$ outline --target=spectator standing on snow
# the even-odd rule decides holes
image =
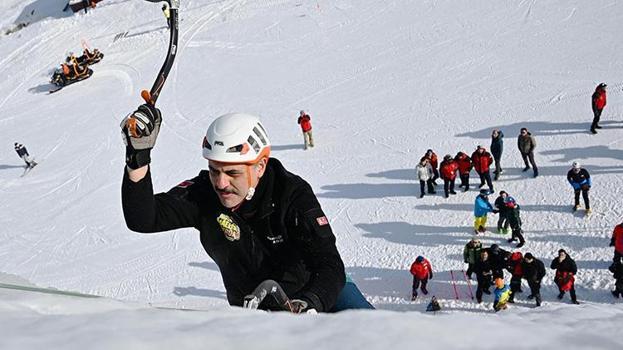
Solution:
[[[466,272],[467,277],[471,279],[472,272],[475,272],[475,266],[480,258],[480,253],[482,249],[482,245],[480,241],[476,238],[472,238],[465,246],[463,252],[463,256],[464,262],[468,264],[468,268]]]
[[[577,300],[574,286],[575,276],[577,273],[577,266],[575,262],[567,253],[563,248],[558,251],[558,257],[553,258],[550,268],[556,270],[555,282],[560,292],[557,297],[560,301],[564,296],[565,292],[569,291],[572,303],[579,304]]]
[[[21,159],[23,159],[26,164],[27,168],[31,168],[38,164],[31,158],[25,146],[16,142],[14,144],[14,148],[16,152]]]
[[[507,268],[508,264],[508,260],[511,254],[510,252],[500,248],[498,244],[492,244],[489,248],[485,248],[484,251],[487,251],[488,255],[490,261],[493,274],[493,278],[499,277],[504,278],[504,274],[503,271]]]
[[[311,119],[309,115],[303,110],[301,110],[297,122],[301,127],[304,138],[304,149],[306,150],[310,147],[314,147],[314,143],[312,131]]]
[[[450,194],[457,194],[454,190],[455,184],[455,180],[457,175],[458,165],[454,160],[450,154],[446,154],[444,159],[440,165],[440,175],[444,182],[444,189],[445,197],[448,198]]]
[[[480,183],[479,188],[481,188],[486,184],[488,185],[490,194],[494,192],[493,186],[490,174],[490,166],[493,162],[493,158],[489,152],[487,152],[485,148],[479,145],[476,150],[472,155],[471,158],[474,169],[478,174],[480,178]]]
[[[623,256],[623,223],[619,224],[620,225],[615,226],[611,239],[610,244],[611,247],[615,247],[613,261],[620,261]]]
[[[533,169],[533,176],[536,178],[538,175],[538,168],[535,162],[534,157],[534,150],[536,147],[536,140],[528,130],[527,128],[522,128],[518,137],[518,147],[525,165],[523,172],[529,171],[531,165]]]
[[[537,307],[541,305],[541,297],[540,293],[541,281],[545,277],[546,273],[544,265],[542,261],[536,258],[528,251],[524,256],[522,267],[523,278],[527,280],[531,293],[527,298],[529,300],[533,298],[535,299]]]
[[[421,284],[421,290],[424,295],[428,294],[427,288],[426,288],[428,281],[433,278],[433,272],[431,263],[427,259],[422,256],[418,256],[411,266],[410,271],[413,276],[412,293],[412,301],[416,299],[418,294],[417,291]]]
[[[516,294],[522,292],[521,287],[521,282],[523,275],[523,266],[522,268],[523,257],[521,252],[513,252],[508,260],[508,264],[507,269],[511,274],[510,289],[512,293],[509,298],[508,302],[514,303],[514,298]]]
[[[474,230],[475,234],[484,233],[486,230],[487,215],[489,212],[498,213],[489,202],[488,197],[489,191],[482,189],[479,194],[476,198],[474,208]]]
[[[499,194],[494,203],[494,207],[499,211],[498,215],[499,215],[497,226],[497,230],[498,234],[506,234],[509,232],[509,228],[510,224],[508,220],[508,217],[510,209],[505,204],[506,199],[508,196],[507,192],[503,191],[500,191]]]
[[[607,85],[604,83],[600,83],[596,88],[592,96],[592,109],[594,114],[594,118],[590,130],[593,134],[597,133],[596,129],[601,129],[601,126],[599,126],[600,117],[604,108],[605,108],[607,100],[606,95],[606,89]]]
[[[592,185],[592,181],[589,173],[586,169],[582,168],[577,161],[572,163],[572,168],[568,171],[567,175],[567,179],[570,184],[574,190],[574,203],[573,212],[577,211],[580,207],[579,199],[581,191],[587,215],[591,213],[589,198],[589,191]]]
[[[466,153],[462,152],[458,152],[455,158],[456,163],[457,161],[458,168],[461,184],[459,187],[463,187],[465,193],[469,188],[469,184],[470,172],[473,166],[471,159]]]
[[[615,278],[615,290],[611,292],[616,299],[623,295],[623,263],[619,260],[620,261],[615,261],[609,266],[609,271],[613,273],[613,277]]]
[[[509,244],[519,239],[519,242],[516,247],[521,248],[525,244],[525,240],[523,236],[523,232],[521,227],[522,223],[520,215],[520,208],[513,197],[507,196],[504,202],[504,205],[507,211],[506,215],[511,228],[512,236],[508,240]]]
[[[416,175],[419,181],[420,185],[420,197],[421,199],[424,195],[425,184],[429,194],[434,194],[436,193],[434,189],[433,182],[432,177],[433,179],[433,170],[427,158],[423,157],[420,161],[416,167]]]
[[[433,176],[432,181],[434,186],[437,186],[436,180],[438,179],[440,175],[438,169],[438,158],[434,151],[432,149],[428,149],[424,156],[428,159],[431,166],[433,170]]]
[[[494,180],[498,180],[500,175],[504,172],[501,166],[501,160],[503,149],[503,139],[504,135],[502,131],[497,129],[493,129],[491,137],[491,145],[490,147],[491,153],[495,162]]]
[[[482,303],[482,294],[491,294],[490,289],[492,283],[492,279],[493,273],[491,263],[488,252],[486,250],[482,250],[479,258],[475,266],[475,271],[477,279],[477,289],[476,293],[477,303]]]

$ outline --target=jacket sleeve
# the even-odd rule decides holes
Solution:
[[[537,280],[540,281],[545,277],[546,273],[544,265],[541,261],[537,261]]]
[[[552,269],[557,269],[559,265],[559,261],[557,257],[553,259],[551,264],[550,267]]]
[[[335,243],[335,237],[329,223],[309,185],[305,185],[303,189],[296,194],[292,204],[295,217],[295,226],[291,236],[296,247],[301,250],[303,259],[311,274],[309,282],[297,296],[310,302],[310,306],[321,312],[329,311],[334,305],[338,296],[345,284],[346,279],[344,265]]]
[[[187,200],[187,196],[181,194],[167,193],[161,193],[154,195],[150,172],[150,170],[143,179],[137,182],[133,182],[129,178],[126,170],[124,168],[124,175],[122,185],[122,204],[125,221],[128,228],[133,231],[144,233],[149,233],[166,231],[184,227],[193,227],[197,221],[199,210],[196,204]]]
[[[432,265],[429,260],[428,265],[429,279],[432,279],[433,277],[433,272]]]
[[[575,261],[574,260],[570,260],[571,271],[575,276],[577,273],[577,266]]]
[[[469,263],[468,245],[467,247],[467,244],[464,248],[463,253],[463,259],[465,263]]]
[[[530,149],[531,153],[536,147],[537,146],[536,139],[534,136],[530,135],[530,141],[531,145]]]

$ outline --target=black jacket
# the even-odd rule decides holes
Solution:
[[[19,157],[23,157],[25,155],[29,155],[27,150],[25,146],[21,145],[19,145],[15,147],[15,151],[16,151]]]
[[[558,257],[554,258],[551,264],[551,268],[561,272],[570,272],[574,275],[577,274],[577,266],[574,260],[567,255],[567,257],[561,262],[559,262]]]
[[[491,261],[492,260],[488,259],[484,261],[480,258],[479,258],[476,263],[474,268],[474,272],[476,273],[477,278],[479,281],[490,280],[492,279],[493,268],[492,267]]]
[[[503,139],[504,135],[502,131],[500,130],[497,137],[491,137],[492,141],[491,142],[490,150],[493,157],[498,159],[502,157],[501,156],[503,151]]]
[[[541,260],[534,258],[532,262],[528,263],[524,260],[522,263],[522,267],[523,277],[529,282],[536,283],[540,283],[546,274],[544,264]]]
[[[287,171],[277,159],[271,158],[252,199],[233,212],[222,206],[210,182],[208,171],[204,170],[194,179],[183,182],[166,193],[153,194],[150,172],[138,183],[132,182],[125,171],[122,187],[122,198],[124,215],[128,228],[134,231],[147,233],[166,231],[186,227],[193,227],[200,231],[200,240],[205,250],[219,267],[230,305],[242,306],[244,296],[251,293],[258,284],[267,279],[273,279],[279,283],[289,297],[306,299],[317,311],[330,311],[345,283],[344,265],[335,245],[335,236],[309,184],[299,177]]]

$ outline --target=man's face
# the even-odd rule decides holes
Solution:
[[[525,130],[521,130],[521,135],[525,136],[526,134],[527,136],[527,131]]]
[[[267,159],[263,159],[255,165],[237,164],[229,164],[209,160],[209,170],[210,180],[214,189],[217,194],[222,205],[229,209],[234,208],[242,203],[248,193],[250,187],[256,187],[265,170]]]

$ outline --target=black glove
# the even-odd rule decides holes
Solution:
[[[615,241],[614,237],[612,237],[610,242],[609,245],[610,247],[615,246]]]
[[[499,213],[499,210],[495,209],[491,212],[493,212],[495,214]]]
[[[150,163],[150,150],[154,147],[159,131],[162,120],[160,111],[152,105],[148,104],[142,104],[136,111],[124,118],[121,124],[123,138],[126,146],[126,164],[131,169],[137,169]]]

